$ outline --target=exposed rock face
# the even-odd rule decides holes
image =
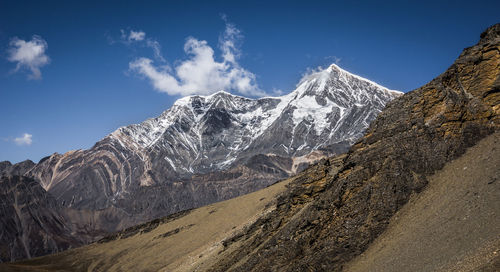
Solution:
[[[0,176],[15,175],[22,175],[26,173],[33,168],[36,164],[30,160],[26,160],[19,163],[13,165],[8,161],[6,161],[0,162]]]
[[[329,170],[326,163],[324,173],[318,173],[305,180],[298,180],[290,190],[280,198],[275,211],[261,218],[244,232],[227,241],[228,255],[211,268],[216,271],[340,271],[344,264],[365,250],[374,239],[384,231],[392,215],[407,202],[411,194],[421,192],[427,183],[426,177],[440,169],[448,162],[464,153],[466,149],[487,135],[500,129],[500,23],[484,31],[478,44],[465,50],[447,71],[426,85],[391,102],[370,126],[366,134],[348,152],[339,171]]]
[[[38,182],[30,178],[17,176],[4,176],[0,178],[0,262],[5,261],[10,261],[54,253],[72,247],[80,246],[84,242],[72,236],[71,230],[61,212],[61,207],[57,204],[56,200],[52,197],[42,188]]]
[[[217,172],[194,176],[188,180],[174,182],[161,185],[145,186],[139,188],[125,197],[117,201],[117,206],[124,210],[128,214],[133,214],[133,222],[126,222],[126,226],[160,217],[180,211],[202,206],[215,202],[215,200],[224,200],[232,198],[255,191],[261,186],[265,187],[272,184],[279,177],[284,178],[288,175],[279,168],[272,169],[269,165],[261,165],[262,169],[258,164],[256,170],[244,165],[233,168],[227,171]]]
[[[344,270],[354,272],[364,271],[383,272],[418,271],[500,271],[500,257],[498,253],[500,246],[500,185],[500,151],[500,130],[486,137],[470,148],[462,156],[446,164],[444,168],[427,178],[429,182],[425,190],[411,198],[392,218],[386,230],[360,255],[346,265]]]

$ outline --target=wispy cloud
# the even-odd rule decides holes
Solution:
[[[135,31],[131,30],[129,34],[128,39],[130,41],[142,41],[144,40],[146,35],[145,32],[141,31]]]
[[[153,50],[154,58],[159,61],[166,62],[161,53],[161,47],[158,41],[152,38],[148,37],[144,31],[140,30],[128,30],[120,29],[121,35],[119,41],[120,42],[128,46],[136,46],[136,45],[150,48]],[[116,42],[114,39],[108,36],[108,41],[109,39],[111,44]]]
[[[176,61],[177,65],[173,68],[169,66],[158,66],[149,58],[139,58],[129,63],[129,69],[148,79],[156,90],[173,95],[211,94],[220,90],[234,91],[244,95],[255,96],[261,96],[266,95],[258,86],[256,82],[256,76],[249,71],[241,67],[238,61],[241,55],[239,47],[243,37],[240,30],[226,20],[226,27],[224,32],[219,38],[219,48],[221,52],[222,61],[216,61],[214,49],[204,40],[199,40],[193,37],[187,38],[184,46],[184,50],[188,58],[182,61]]]
[[[328,56],[324,58],[326,59],[325,60],[329,61],[333,61],[333,63],[338,64],[336,65],[340,64],[340,63],[342,59],[342,58],[335,56]]]
[[[22,69],[27,69],[31,71],[31,74],[27,77],[30,79],[41,79],[41,73],[40,68],[46,65],[50,62],[50,58],[45,53],[48,48],[47,42],[39,36],[34,35],[31,41],[27,41],[20,39],[16,37],[12,38],[10,42],[10,46],[8,50],[8,57],[7,59],[11,62],[17,63],[14,72],[16,72]]]
[[[335,64],[339,65],[341,63],[342,59],[341,57],[338,57],[334,55],[328,56],[321,56],[309,54],[305,54],[305,56],[311,63],[311,61],[317,64],[317,65],[326,66],[330,65],[331,64]]]
[[[32,143],[32,135],[27,133],[25,133],[20,137],[16,137],[14,140],[15,143],[20,146],[31,145]]]
[[[155,58],[160,61],[165,62],[165,60],[162,55],[161,52],[161,47],[159,43],[155,40],[151,39],[147,39],[146,42],[146,46],[152,49],[154,53]]]

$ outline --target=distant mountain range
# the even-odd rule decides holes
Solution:
[[[36,164],[29,161],[14,165],[4,161],[0,165],[0,173],[6,175],[20,175],[34,179],[50,195],[58,209],[65,211],[65,222],[73,232],[86,233],[84,241],[89,241],[88,232],[99,235],[176,212],[231,198],[260,189],[298,172],[310,163],[325,157],[343,153],[361,136],[370,124],[389,102],[402,94],[343,70],[336,65],[332,65],[326,69],[314,72],[303,78],[294,91],[284,96],[253,99],[237,96],[221,91],[209,96],[189,96],[177,100],[172,107],[156,118],[149,119],[141,123],[119,128],[87,150],[78,150],[46,157]],[[28,257],[34,254],[13,254],[10,258]],[[25,227],[21,224],[16,226],[18,232],[22,233]],[[89,217],[98,222],[86,224]]]

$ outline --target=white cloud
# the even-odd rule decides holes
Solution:
[[[281,96],[285,94],[285,92],[283,90],[275,88],[273,88],[272,93],[274,96]]]
[[[146,46],[152,49],[154,53],[155,58],[163,62],[165,62],[165,60],[162,55],[161,52],[161,47],[159,43],[159,42],[156,41],[148,38],[146,41]]]
[[[219,46],[222,51],[224,60],[230,63],[236,63],[236,59],[240,57],[240,52],[237,43],[241,41],[242,37],[240,30],[236,28],[233,24],[226,22],[226,29],[224,33],[219,38]]]
[[[208,45],[206,41],[197,39],[192,37],[188,38],[184,46],[184,51],[188,55],[188,59],[180,62],[173,69],[168,66],[155,66],[152,60],[147,58],[139,58],[129,63],[129,69],[149,79],[154,88],[159,91],[174,95],[210,94],[222,90],[231,91],[235,91],[244,95],[255,96],[261,96],[266,95],[258,86],[256,82],[256,76],[239,65],[238,61],[240,54],[238,43],[241,42],[242,36],[240,31],[233,25],[226,22],[226,27],[225,32],[219,37],[219,47],[222,53],[222,61],[216,61],[214,54],[214,50]]]
[[[48,43],[39,36],[34,35],[31,41],[22,40],[16,37],[13,38],[10,43],[10,47],[8,50],[8,60],[11,62],[15,62],[17,63],[15,71],[16,72],[23,68],[29,69],[31,73],[28,78],[31,79],[41,79],[41,73],[40,68],[49,63],[50,59],[45,53],[48,47]]]
[[[131,30],[129,34],[128,39],[130,41],[142,41],[144,40],[146,35],[145,32],[141,31],[135,31]]]
[[[22,137],[16,137],[14,140],[14,142],[18,145],[22,146],[23,145],[31,145],[32,143],[32,135],[27,133],[24,133]]]

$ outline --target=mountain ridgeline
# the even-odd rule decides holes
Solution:
[[[328,69],[313,74],[303,80],[293,92],[283,97],[252,99],[235,96],[222,91],[209,96],[191,96],[180,99],[160,116],[141,123],[120,128],[97,143],[91,149],[69,152],[63,155],[55,154],[40,162],[28,174],[41,182],[42,186],[66,206],[78,208],[101,209],[116,204],[141,187],[162,185],[180,180],[191,180],[194,174],[199,175],[230,169],[235,166],[248,164],[255,155],[266,155],[288,159],[304,156],[318,150],[330,155],[345,152],[349,146],[359,138],[370,123],[388,102],[400,94],[353,75],[332,64]],[[293,172],[293,161],[289,160],[282,167],[273,163],[261,166],[281,178]],[[275,179],[261,184],[255,183],[256,188],[261,188],[275,181]],[[223,195],[217,195],[212,201],[228,198]]]
[[[209,96],[189,96],[177,100],[172,107],[156,118],[149,119],[141,123],[119,128],[87,150],[78,150],[46,157],[36,164],[29,161],[14,165],[4,162],[0,164],[0,172],[4,175],[20,175],[36,180],[48,195],[43,197],[52,199],[64,220],[64,226],[69,228],[78,238],[71,246],[96,239],[107,233],[180,211],[198,207],[258,190],[296,173],[302,170],[310,163],[326,157],[345,152],[364,132],[370,123],[380,113],[387,103],[402,94],[343,70],[334,64],[326,69],[311,73],[303,78],[294,91],[284,96],[249,99],[221,91]],[[20,254],[3,254],[2,261],[39,255],[30,252],[31,245],[43,242],[30,241]],[[11,229],[17,236],[24,235],[27,229],[22,223]],[[54,248],[45,246],[46,253],[54,252]],[[13,203],[4,202],[9,209]]]

